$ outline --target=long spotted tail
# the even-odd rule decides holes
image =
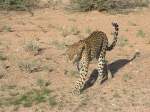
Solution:
[[[119,25],[118,24],[113,22],[112,25],[114,27],[115,31],[113,33],[114,38],[112,44],[107,46],[107,50],[110,51],[114,48],[117,42],[118,37]]]

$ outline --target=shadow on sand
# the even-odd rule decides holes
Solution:
[[[113,78],[118,71],[120,69],[129,63],[133,61],[136,57],[140,55],[139,51],[138,53],[137,51],[131,59],[120,59],[113,62],[109,64],[108,64],[107,68],[108,66],[108,71],[110,71]],[[86,82],[82,90],[80,91],[83,91],[91,87],[92,85],[93,87],[93,85],[97,79],[98,77],[98,70],[96,69],[94,69],[91,74],[90,77]],[[104,71],[105,71],[104,73],[108,73],[107,72],[106,70],[105,72],[106,69],[106,65]]]

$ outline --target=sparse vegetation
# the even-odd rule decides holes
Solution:
[[[37,103],[45,102],[47,98],[48,96],[49,98],[49,95],[50,91],[46,89],[43,90],[33,90],[25,93],[19,96],[18,95],[18,99],[17,97],[14,101],[10,102],[15,105],[23,105],[24,107],[28,107],[32,106],[33,103],[39,104]]]
[[[4,77],[5,75],[6,77],[7,71],[6,70],[0,62],[0,79]]]
[[[129,9],[129,10],[134,9],[138,7],[147,7],[149,2],[149,0],[131,0],[133,1],[127,0],[95,0],[71,0],[71,2],[69,6],[66,6],[67,9],[70,9],[76,11],[89,11],[93,10],[104,11],[102,10],[109,11],[121,11]],[[10,10],[16,10],[27,11],[31,13],[33,16],[33,11],[32,13],[31,9],[40,7],[39,2],[41,0],[0,0],[0,7],[1,9]],[[43,6],[46,7],[51,7],[52,9],[56,9],[58,5],[62,4],[62,1],[60,0],[48,0],[48,3]]]
[[[130,31],[128,30],[130,29],[125,29],[126,32]]]
[[[53,71],[54,71],[54,69],[52,65],[52,62],[49,62],[47,59],[47,62],[45,62],[40,59],[27,59],[29,58],[18,61],[18,66],[20,70],[25,72],[30,73],[42,71],[45,71],[49,73]]]
[[[42,88],[43,87],[49,86],[51,83],[48,81],[46,81],[42,79],[38,79],[37,81],[37,85]]]
[[[125,47],[124,46],[128,45],[128,39],[127,38],[122,36],[123,37],[119,37],[118,41],[118,45],[121,47]]]
[[[2,27],[1,30],[1,31],[6,32],[13,32],[13,30],[10,26],[6,25]]]
[[[18,11],[16,10],[23,11],[29,11],[27,12],[31,13],[31,15],[33,15],[33,11],[32,13],[31,8],[37,8],[38,6],[38,4],[39,0],[0,0],[0,9],[7,10],[7,11],[10,10],[14,10]]]
[[[18,65],[21,71],[24,71],[29,73],[41,71],[42,70],[41,63],[39,60],[23,60],[19,62],[18,61]]]
[[[69,35],[78,35],[80,33],[79,29],[75,26],[71,26],[70,28],[67,28],[63,27],[58,29],[60,30],[63,37],[67,37]]]
[[[78,77],[77,73],[78,75],[78,71],[72,70],[70,70],[69,72],[69,76],[70,75],[74,77]]]
[[[80,32],[76,26],[72,26],[70,29],[70,33],[73,35],[78,35]]]
[[[61,32],[61,35],[64,37],[68,36],[70,33],[67,28],[60,28]]]
[[[54,10],[58,8],[57,6],[61,4],[62,4],[62,0],[48,0],[49,5],[53,10],[54,8]]]
[[[127,0],[116,0],[118,1],[114,0],[71,0],[70,8],[73,10],[80,11],[89,11],[93,10],[104,11],[102,10],[109,11],[121,11],[129,9],[132,10],[130,9],[134,9],[138,7],[144,7],[148,6],[149,1],[147,0],[131,0],[133,1]]]
[[[123,79],[125,82],[126,82],[132,79],[132,75],[131,77],[132,74],[124,74]]]
[[[90,34],[92,31],[88,26],[85,30],[85,33]]]
[[[66,44],[63,42],[61,43],[56,40],[49,43],[51,44],[56,47],[56,48],[60,50],[64,49]]]
[[[35,55],[39,54],[39,51],[42,49],[39,47],[39,43],[37,41],[33,40],[31,41],[29,41],[25,43],[24,47],[25,51],[33,53]]]
[[[7,57],[1,50],[0,52],[0,60],[6,60],[7,58]]]
[[[116,90],[113,95],[114,98],[120,98],[121,96],[120,95]]]
[[[132,26],[137,26],[137,24],[133,22],[129,21],[128,24]]]
[[[55,63],[51,64],[53,63],[48,61],[50,60],[47,58],[46,57],[47,63],[42,64],[42,66],[43,64],[42,69],[48,72],[51,72],[55,70],[53,66],[55,66],[53,64]]]
[[[78,21],[77,20],[73,18],[69,18],[68,20],[74,22]]]
[[[30,107],[35,104],[38,104],[43,102],[47,102],[49,105],[53,107],[54,106],[57,104],[55,97],[55,96],[52,95],[52,93],[53,91],[48,89],[44,87],[39,88],[41,89],[34,89],[23,92],[25,93],[20,93],[15,96],[8,96],[7,98],[5,97],[1,97],[0,100],[0,107],[3,106],[13,106],[11,105],[19,106]]]
[[[140,37],[144,38],[145,36],[145,32],[142,30],[138,30],[136,36],[139,37]]]
[[[79,75],[78,71],[73,70],[69,70],[68,72],[68,70],[64,70],[64,74],[72,77],[78,77],[79,76],[78,73]]]
[[[0,0],[1,8],[6,8],[13,9],[17,9],[20,10],[18,9],[22,10],[26,10],[23,8],[33,6],[37,6],[36,5],[39,0]]]

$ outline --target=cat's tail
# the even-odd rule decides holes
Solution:
[[[112,44],[107,46],[107,50],[110,51],[115,47],[118,39],[119,25],[117,23],[113,22],[112,25],[115,30],[113,33],[114,38]]]

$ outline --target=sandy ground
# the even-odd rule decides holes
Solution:
[[[149,20],[150,16],[150,9],[146,9],[126,15],[121,14],[115,15],[94,11],[85,13],[73,13],[60,10],[43,9],[41,10],[34,11],[34,16],[24,12],[11,12],[8,14],[0,13],[0,51],[8,58],[0,61],[3,71],[1,69],[0,88],[0,112],[150,112],[150,29],[150,24]],[[93,70],[96,66],[95,62],[91,63],[87,80],[91,79],[95,83],[78,96],[72,96],[71,93],[72,88],[79,75],[76,69],[71,62],[67,63],[64,53],[66,49],[65,44],[71,44],[88,36],[91,31],[98,30],[104,31],[108,36],[109,42],[113,41],[111,34],[112,29],[111,22],[116,21],[120,26],[119,37],[117,45],[113,51],[107,53],[108,66],[110,71],[114,76],[114,78],[109,78],[106,82],[101,85],[96,73],[91,74]],[[27,90],[39,89],[38,80],[40,80],[51,83],[46,88],[53,90],[52,95],[55,95],[57,104],[54,106],[49,105],[47,101],[42,103],[34,103],[29,107],[25,107],[22,105],[3,105],[3,99],[11,96],[15,98],[15,92],[20,95],[24,94]],[[34,71],[31,73],[19,69],[19,63],[23,60],[31,62],[30,60],[38,60],[43,69]],[[23,49],[28,41],[36,41],[40,48],[40,52],[35,55]],[[141,54],[134,59],[132,59],[136,52]],[[45,66],[48,69],[44,69]]]

